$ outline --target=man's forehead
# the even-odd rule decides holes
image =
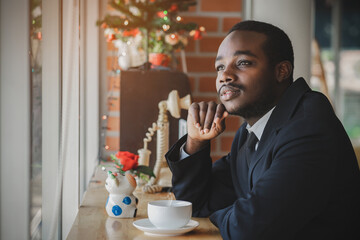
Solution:
[[[262,45],[266,39],[266,35],[264,34],[252,31],[240,31],[236,30],[238,31],[234,31],[227,35],[220,45],[218,51],[218,57],[222,57],[224,55],[228,56],[229,55],[237,55],[237,53],[245,52],[250,52],[254,54],[254,51],[262,51]]]

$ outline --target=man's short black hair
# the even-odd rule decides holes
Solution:
[[[243,21],[236,24],[232,27],[228,33],[229,34],[234,31],[251,31],[261,33],[266,35],[267,39],[263,46],[263,49],[269,61],[270,66],[274,67],[278,63],[285,60],[289,61],[294,69],[294,56],[292,44],[289,38],[285,32],[279,28],[275,26],[268,23],[250,20],[246,21]],[[293,73],[291,73],[291,79],[293,79]]]

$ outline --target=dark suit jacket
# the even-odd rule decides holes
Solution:
[[[213,164],[210,157],[210,145],[179,162],[179,149],[186,140],[186,136],[179,140],[166,155],[169,166],[173,173],[173,191],[177,199],[187,200],[193,202],[193,216],[208,217],[219,228],[223,239],[360,239],[354,236],[360,232],[360,176],[358,164],[350,141],[343,127],[325,96],[310,89],[302,77],[294,82],[287,90],[275,108],[265,128],[254,157],[248,167],[246,161],[242,161],[238,153],[246,138],[246,124],[242,125],[235,136],[230,153]]]

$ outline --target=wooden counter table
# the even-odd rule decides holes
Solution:
[[[105,205],[108,195],[108,193],[105,188],[105,181],[107,174],[98,167],[96,173],[91,182],[89,187],[84,196],[83,202],[80,207],[76,218],[67,239],[84,239],[88,240],[93,239],[118,239],[125,240],[166,239],[183,240],[190,239],[203,239],[209,240],[222,239],[218,229],[212,224],[208,218],[191,218],[199,222],[199,226],[192,231],[179,236],[168,237],[148,236],[133,226],[133,221],[140,219],[147,218],[147,203],[152,200],[169,199],[175,199],[173,193],[165,193],[149,194],[143,193],[137,189],[134,194],[139,200],[138,207],[137,205],[138,210],[136,218],[121,219],[109,217],[106,212]]]

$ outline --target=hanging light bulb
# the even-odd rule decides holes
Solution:
[[[125,19],[124,24],[126,27],[129,23],[129,21],[127,20],[126,21]]]
[[[182,17],[181,16],[177,16],[176,19],[178,22],[182,20]]]

